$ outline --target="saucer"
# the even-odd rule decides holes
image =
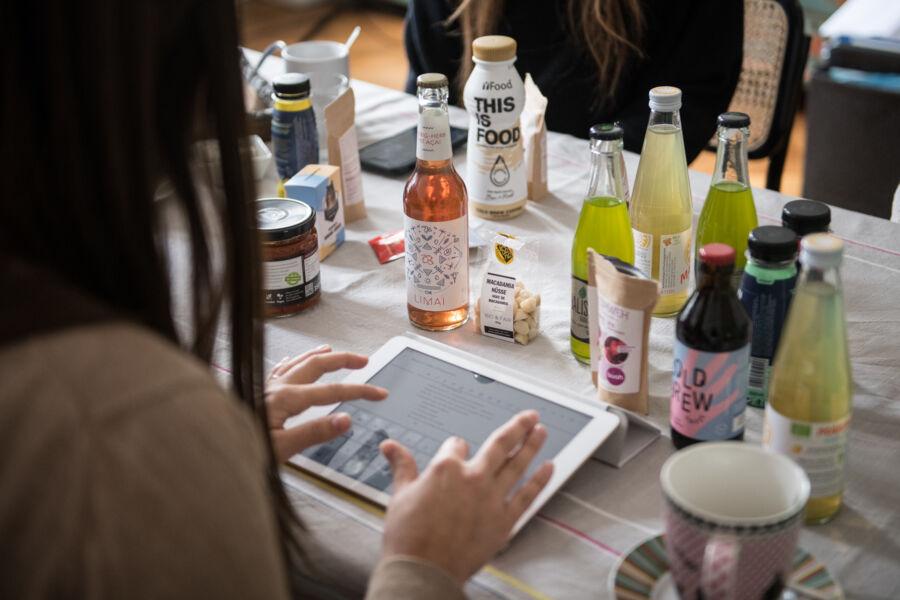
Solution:
[[[663,533],[643,541],[622,557],[617,563],[611,574],[610,587],[613,597],[617,600],[679,600],[674,581],[669,572],[669,565]],[[842,589],[825,566],[806,550],[798,547],[795,552],[789,584],[796,592],[786,589],[783,593],[782,598],[844,598]]]

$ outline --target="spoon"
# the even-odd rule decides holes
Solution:
[[[358,24],[353,30],[349,36],[344,44],[348,52],[357,39],[361,32],[361,28]]]

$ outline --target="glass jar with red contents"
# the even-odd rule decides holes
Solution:
[[[262,284],[264,295],[264,312],[266,317],[282,317],[296,314],[316,304],[320,298],[319,253],[315,211],[304,202],[281,198],[262,198],[257,201],[257,222],[262,248]]]

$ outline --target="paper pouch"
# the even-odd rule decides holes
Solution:
[[[615,263],[590,249],[588,253],[588,311],[592,378],[601,401],[641,414],[648,414],[648,342],[652,312],[659,295],[659,283],[647,278],[631,265],[614,259]]]
[[[362,177],[357,136],[355,125],[355,97],[352,88],[348,88],[337,98],[326,106],[324,110],[325,127],[327,132],[327,142],[329,163],[340,168],[343,188],[344,215],[346,224],[365,217],[367,214],[364,202],[362,186]]]

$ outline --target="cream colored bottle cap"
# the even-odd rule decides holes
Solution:
[[[842,240],[833,235],[826,233],[815,233],[802,237],[801,244],[800,262],[804,265],[821,269],[839,267],[842,261],[843,245]]]
[[[671,86],[659,86],[651,89],[649,93],[649,106],[652,110],[663,111],[674,111],[680,109],[682,102],[682,93],[679,88]]]
[[[489,35],[477,38],[472,42],[473,57],[480,60],[491,62],[499,62],[516,58],[517,42],[512,38],[507,36],[495,35]]]
[[[425,73],[418,76],[416,81],[418,88],[430,89],[448,87],[448,79],[444,74],[438,73]]]

